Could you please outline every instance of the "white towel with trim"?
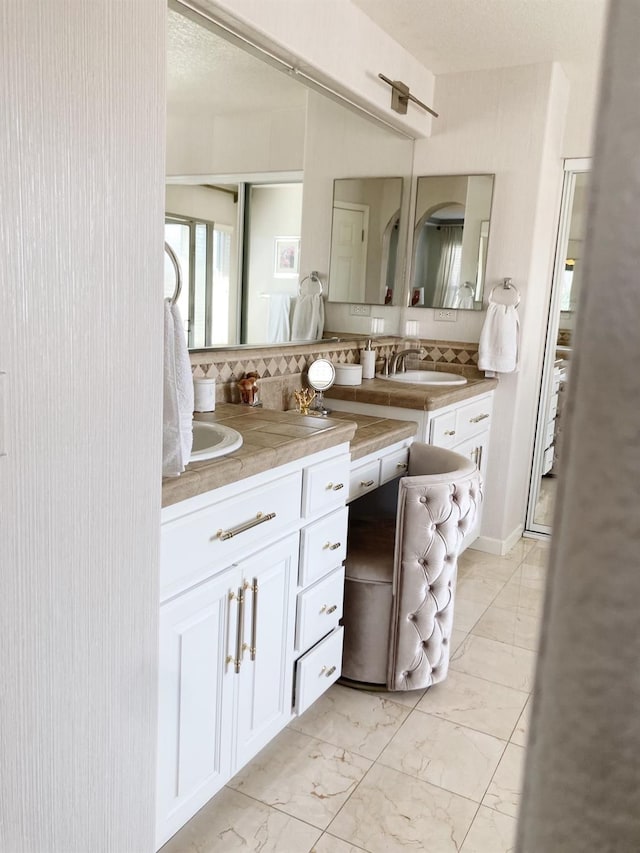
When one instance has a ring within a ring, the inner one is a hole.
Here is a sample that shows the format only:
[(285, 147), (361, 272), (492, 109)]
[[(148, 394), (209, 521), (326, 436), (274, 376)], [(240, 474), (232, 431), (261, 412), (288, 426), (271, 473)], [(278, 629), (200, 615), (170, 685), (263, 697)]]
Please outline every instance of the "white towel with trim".
[(518, 362), (519, 320), (517, 309), (514, 305), (507, 305), (490, 302), (480, 336), (478, 356), (479, 355), (478, 365), (479, 369), (492, 373), (510, 373), (516, 371)]
[(323, 334), (325, 317), (324, 310), (324, 303), (322, 295), (318, 293), (309, 294), (304, 292), (296, 300), (293, 314), (291, 336), (291, 341), (304, 340), (311, 341), (321, 339)]
[(178, 306), (166, 298), (164, 317), (164, 382), (163, 405), (163, 476), (174, 477), (183, 472), (190, 459), (193, 437), (193, 427), (194, 391), (191, 367), (183, 325)]

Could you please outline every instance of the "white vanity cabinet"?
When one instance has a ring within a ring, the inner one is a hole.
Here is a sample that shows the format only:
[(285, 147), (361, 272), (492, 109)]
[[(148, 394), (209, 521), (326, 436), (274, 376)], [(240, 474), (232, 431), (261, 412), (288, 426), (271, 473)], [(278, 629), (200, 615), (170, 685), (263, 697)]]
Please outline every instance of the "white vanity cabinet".
[(163, 510), (161, 541), (161, 577), (157, 797), (157, 847), (163, 844), (292, 719), (297, 685), (311, 673), (303, 658), (314, 651), (323, 658), (322, 643), (328, 640), (334, 656), (314, 685), (316, 699), (341, 673), (341, 629), (337, 627), (342, 611), (342, 562), (345, 558), (349, 464), (348, 445), (342, 445), (178, 503)]
[[(333, 409), (337, 410), (407, 421), (415, 421), (419, 426), (414, 440), (447, 448), (460, 453), (475, 462), (482, 474), (486, 476), (493, 403), (493, 390), (474, 397), (429, 411), (333, 399), (329, 400)], [(376, 487), (375, 478), (375, 461), (367, 457), (353, 463), (350, 500)], [(396, 464), (403, 464), (400, 457)]]

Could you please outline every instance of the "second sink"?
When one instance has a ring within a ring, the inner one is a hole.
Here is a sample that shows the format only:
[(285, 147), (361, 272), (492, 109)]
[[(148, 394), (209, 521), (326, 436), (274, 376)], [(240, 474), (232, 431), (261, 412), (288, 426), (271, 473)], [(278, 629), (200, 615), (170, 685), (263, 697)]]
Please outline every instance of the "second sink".
[(377, 374), (377, 378), (393, 381), (416, 384), (448, 386), (463, 385), (467, 383), (467, 379), (459, 374), (441, 371), (421, 370), (408, 370), (402, 373), (397, 373), (386, 376), (382, 374)]

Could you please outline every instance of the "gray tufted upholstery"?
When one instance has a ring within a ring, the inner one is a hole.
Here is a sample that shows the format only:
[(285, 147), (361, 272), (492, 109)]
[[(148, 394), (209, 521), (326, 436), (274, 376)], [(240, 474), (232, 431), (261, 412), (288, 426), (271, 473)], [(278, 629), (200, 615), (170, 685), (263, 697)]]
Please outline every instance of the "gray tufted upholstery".
[(350, 527), (345, 584), (343, 677), (352, 681), (383, 684), (390, 690), (409, 690), (427, 687), (444, 679), (448, 670), (458, 556), (468, 535), (473, 531), (482, 499), (481, 478), (474, 464), (460, 454), (417, 442), (410, 448), (409, 475), (399, 480), (395, 517), (389, 514), (353, 519)]

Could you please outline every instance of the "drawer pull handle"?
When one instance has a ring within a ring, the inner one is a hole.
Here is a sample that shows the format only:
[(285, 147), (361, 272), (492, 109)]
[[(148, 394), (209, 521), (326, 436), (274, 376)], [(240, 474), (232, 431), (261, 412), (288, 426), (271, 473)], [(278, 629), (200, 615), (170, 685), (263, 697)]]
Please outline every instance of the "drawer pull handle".
[(339, 483), (335, 484), (331, 482), (327, 484), (326, 489), (329, 490), (337, 491), (345, 487), (343, 483)]
[(360, 486), (363, 487), (369, 487), (373, 485), (375, 481), (372, 478), (371, 480), (363, 481), (360, 482)]
[(331, 543), (328, 541), (324, 544), (323, 549), (333, 550), (331, 551), (336, 550), (341, 547), (341, 542)]
[(397, 463), (396, 468), (399, 469), (404, 470), (408, 467), (406, 462), (401, 462), (403, 463)]
[(329, 615), (336, 611), (337, 609), (337, 605), (333, 605), (326, 609), (326, 614)]
[(456, 430), (446, 430), (444, 433), (445, 436), (452, 436), (456, 434)]
[(237, 635), (236, 650), (235, 669), (235, 673), (239, 674), (242, 661), (243, 651), (244, 617), (244, 590), (241, 586), (238, 591), (238, 612)]
[(216, 536), (211, 538), (213, 539), (217, 538), (221, 541), (225, 541), (256, 526), (276, 518), (276, 513), (274, 512), (264, 514), (260, 511), (256, 516), (256, 518), (239, 525), (235, 528), (226, 531), (218, 530)]
[(331, 666), (329, 669), (325, 664), (321, 669), (319, 675), (320, 676), (325, 675), (326, 677), (330, 677), (335, 671), (336, 670), (336, 666)]
[(257, 650), (256, 646), (257, 640), (258, 599), (258, 579), (254, 576), (252, 585), (250, 588), (253, 594), (252, 628), (251, 642), (250, 647), (250, 659), (255, 662)]
[(481, 421), (490, 417), (489, 413), (484, 413), (469, 419), (470, 424), (471, 423), (477, 423)]

